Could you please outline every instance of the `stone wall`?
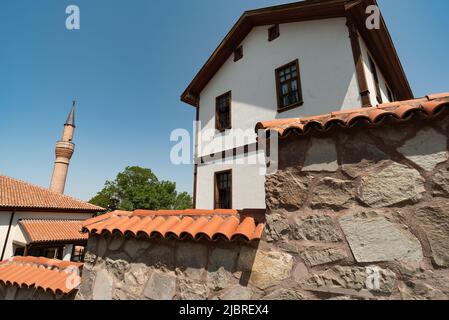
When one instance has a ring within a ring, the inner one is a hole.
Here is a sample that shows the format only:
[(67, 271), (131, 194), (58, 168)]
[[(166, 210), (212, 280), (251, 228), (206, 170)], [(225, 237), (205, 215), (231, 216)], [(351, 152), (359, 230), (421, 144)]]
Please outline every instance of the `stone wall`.
[(76, 294), (76, 290), (71, 293), (67, 295), (55, 294), (34, 288), (20, 288), (16, 286), (6, 286), (0, 283), (0, 300), (74, 300)]
[(88, 244), (82, 282), (77, 299), (362, 299), (449, 299), (449, 178), (448, 139), (449, 121), (445, 118), (428, 121), (417, 119), (400, 124), (394, 123), (374, 128), (356, 128), (306, 136), (291, 136), (280, 141), (279, 171), (275, 174), (268, 176), (266, 184), (267, 222), (263, 238), (259, 243), (162, 240), (128, 239), (91, 236)]
[(190, 300), (203, 299), (233, 299), (242, 300), (262, 298), (265, 294), (263, 290), (288, 278), (293, 265), (292, 255), (282, 253), (257, 251), (257, 244), (220, 241), (215, 242), (207, 241), (170, 240), (124, 239), (120, 237), (102, 237), (93, 235), (89, 238), (81, 286), (76, 299), (110, 300), (145, 299), (163, 300), (180, 299)]
[(306, 298), (437, 299), (449, 299), (449, 171), (448, 150), (449, 122), (447, 117), (428, 121), (417, 119), (399, 124), (393, 123), (371, 128), (336, 129), (330, 132), (305, 136), (292, 135), (280, 142), (279, 171), (267, 178), (266, 188), (267, 198), (267, 227), (265, 239), (272, 251), (291, 256), (294, 262), (291, 277), (297, 276), (293, 285)]

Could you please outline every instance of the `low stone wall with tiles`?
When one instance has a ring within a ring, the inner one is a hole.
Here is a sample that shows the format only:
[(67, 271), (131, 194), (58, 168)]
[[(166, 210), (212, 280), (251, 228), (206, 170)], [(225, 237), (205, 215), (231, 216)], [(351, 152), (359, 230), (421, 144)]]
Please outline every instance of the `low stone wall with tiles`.
[[(279, 172), (266, 178), (267, 225), (265, 239), (268, 253), (283, 257), (284, 261), (291, 261), (292, 267), (281, 277), (287, 280), (288, 286), (276, 285), (269, 289), (277, 297), (279, 292), (290, 297), (297, 294), (306, 299), (449, 299), (449, 171), (448, 150), (449, 120), (448, 116), (430, 120), (418, 119), (400, 123), (395, 122), (375, 127), (363, 127), (348, 129), (335, 129), (326, 133), (316, 133), (306, 136), (291, 135), (280, 141)], [(253, 282), (257, 285), (257, 276)]]
[(20, 288), (16, 286), (6, 286), (0, 282), (0, 300), (74, 300), (76, 294), (76, 290), (68, 295), (59, 294), (55, 294), (34, 288)]
[[(76, 299), (115, 300), (140, 299), (168, 300), (175, 299), (232, 299), (243, 300), (261, 298), (265, 295), (263, 289), (274, 283), (281, 283), (294, 265), (290, 255), (279, 253), (262, 253), (257, 251), (257, 242), (253, 244), (221, 241), (213, 242), (205, 240), (197, 242), (185, 240), (145, 239), (129, 239), (105, 237), (94, 235), (89, 238), (81, 286)], [(256, 283), (250, 283), (251, 271), (256, 264), (261, 273)]]

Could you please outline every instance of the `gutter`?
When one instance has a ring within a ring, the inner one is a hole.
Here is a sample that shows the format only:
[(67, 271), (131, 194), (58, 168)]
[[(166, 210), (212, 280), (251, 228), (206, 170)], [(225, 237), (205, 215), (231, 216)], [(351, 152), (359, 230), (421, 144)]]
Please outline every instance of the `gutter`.
[(16, 211), (17, 210), (13, 210), (11, 214), (10, 220), (7, 233), (6, 236), (3, 248), (1, 256), (0, 261), (3, 261), (5, 252), (6, 250), (7, 244), (9, 240), (10, 231), (11, 231), (12, 224)]

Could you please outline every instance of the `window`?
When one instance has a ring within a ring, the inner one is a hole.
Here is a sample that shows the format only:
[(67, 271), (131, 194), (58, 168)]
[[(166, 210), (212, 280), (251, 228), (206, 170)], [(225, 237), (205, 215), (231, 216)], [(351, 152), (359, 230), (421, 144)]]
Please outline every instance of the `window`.
[(279, 25), (275, 24), (277, 25), (274, 25), (268, 29), (268, 41), (272, 41), (279, 37), (280, 36)]
[(376, 90), (376, 97), (379, 104), (383, 103), (380, 87), (378, 75), (376, 66), (372, 58), (370, 56), (369, 58), (370, 68), (374, 79)]
[(226, 130), (231, 129), (231, 92), (228, 92), (216, 98), (216, 129), (222, 132)]
[(232, 209), (232, 172), (230, 169), (229, 171), (219, 172), (215, 173), (215, 181), (214, 202), (215, 200), (214, 209)]
[(24, 256), (25, 254), (25, 247), (21, 246), (16, 246), (14, 250), (14, 256)]
[(241, 46), (237, 47), (234, 51), (234, 62), (235, 62), (243, 58), (243, 48), (244, 47)]
[(276, 81), (278, 101), (278, 111), (285, 111), (303, 104), (303, 99), (301, 89), (301, 84), (299, 72), (300, 72), (298, 59), (286, 65), (279, 68), (275, 70), (276, 77)]

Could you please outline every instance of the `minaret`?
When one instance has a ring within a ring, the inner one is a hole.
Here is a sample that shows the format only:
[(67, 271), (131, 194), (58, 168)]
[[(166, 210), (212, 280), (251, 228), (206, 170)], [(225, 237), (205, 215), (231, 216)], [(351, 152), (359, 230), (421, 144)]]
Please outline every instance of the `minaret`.
[(72, 107), (65, 124), (62, 139), (56, 143), (56, 150), (55, 148), (56, 158), (53, 173), (50, 186), (50, 190), (58, 193), (63, 194), (64, 192), (67, 175), (68, 171), (69, 163), (74, 151), (75, 147), (73, 140), (75, 125), (75, 102), (74, 100)]

